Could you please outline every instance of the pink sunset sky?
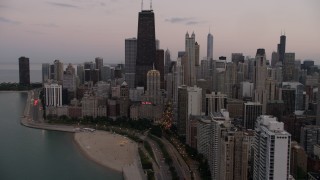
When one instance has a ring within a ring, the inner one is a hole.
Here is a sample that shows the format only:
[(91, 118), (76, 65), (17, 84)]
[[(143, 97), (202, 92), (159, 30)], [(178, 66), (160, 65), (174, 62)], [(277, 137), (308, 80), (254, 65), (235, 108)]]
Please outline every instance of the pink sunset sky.
[[(244, 55), (254, 57), (257, 48), (266, 48), (267, 58), (271, 60), (271, 52), (275, 51), (280, 39), (281, 30), (285, 30), (287, 38), (286, 52), (296, 52), (296, 58), (301, 60), (310, 59), (315, 60), (316, 64), (320, 65), (320, 0), (225, 0), (153, 0), (152, 4), (155, 15), (156, 35), (160, 42), (160, 48), (171, 50), (172, 60), (176, 59), (178, 51), (184, 50), (184, 36), (187, 31), (196, 33), (196, 39), (200, 45), (200, 57), (206, 57), (206, 39), (210, 28), (214, 38), (214, 59), (224, 55), (230, 60), (231, 53), (242, 52)], [(124, 38), (136, 37), (137, 33), (138, 13), (141, 9), (141, 0), (0, 0), (0, 62), (17, 62), (19, 56), (28, 56), (31, 62), (51, 62), (55, 59), (59, 59), (66, 63), (81, 63), (85, 61), (93, 61), (95, 57), (103, 57), (105, 64), (112, 63), (124, 63)], [(149, 9), (150, 1), (144, 0), (144, 9)]]

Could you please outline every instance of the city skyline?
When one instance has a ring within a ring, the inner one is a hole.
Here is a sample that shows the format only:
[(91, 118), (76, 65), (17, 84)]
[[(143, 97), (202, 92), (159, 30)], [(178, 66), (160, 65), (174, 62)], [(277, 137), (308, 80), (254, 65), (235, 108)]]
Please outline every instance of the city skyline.
[[(153, 1), (153, 8), (155, 15), (156, 38), (160, 40), (160, 48), (170, 50), (172, 59), (176, 60), (178, 51), (184, 50), (184, 36), (187, 30), (190, 34), (194, 32), (200, 47), (200, 59), (206, 56), (206, 41), (209, 29), (214, 38), (213, 53), (214, 60), (221, 56), (226, 56), (229, 61), (232, 53), (240, 52), (254, 58), (256, 49), (261, 48), (266, 49), (267, 60), (271, 60), (271, 51), (277, 51), (277, 46), (281, 32), (286, 32), (287, 40), (286, 52), (296, 52), (296, 58), (301, 60), (310, 59), (314, 60), (316, 64), (320, 64), (320, 35), (317, 31), (320, 27), (318, 21), (320, 14), (317, 10), (320, 4), (318, 1), (279, 1), (257, 2), (249, 0), (245, 3), (234, 1), (230, 2), (204, 1), (200, 4), (192, 1), (177, 1), (173, 2), (165, 1)], [(34, 0), (26, 2), (13, 1), (0, 1), (0, 36), (1, 40), (0, 45), (1, 62), (15, 62), (18, 57), (23, 56), (29, 57), (31, 62), (50, 62), (55, 59), (60, 59), (65, 62), (78, 63), (86, 61), (94, 61), (94, 57), (103, 57), (106, 63), (124, 63), (124, 42), (126, 38), (137, 37), (138, 12), (141, 11), (141, 1), (131, 1), (115, 0), (87, 2), (79, 0), (57, 1), (44, 1)], [(144, 1), (144, 9), (149, 9), (149, 1)]]

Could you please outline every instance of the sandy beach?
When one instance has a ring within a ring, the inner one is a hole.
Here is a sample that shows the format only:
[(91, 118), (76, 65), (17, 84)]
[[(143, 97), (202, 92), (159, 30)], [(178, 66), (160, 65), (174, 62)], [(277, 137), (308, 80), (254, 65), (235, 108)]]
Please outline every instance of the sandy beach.
[(94, 132), (79, 132), (75, 133), (74, 139), (80, 147), (91, 159), (100, 164), (109, 168), (122, 172), (124, 167), (132, 166), (134, 164), (139, 161), (138, 157), (137, 148), (137, 144), (133, 141), (123, 136), (104, 131), (96, 131)]

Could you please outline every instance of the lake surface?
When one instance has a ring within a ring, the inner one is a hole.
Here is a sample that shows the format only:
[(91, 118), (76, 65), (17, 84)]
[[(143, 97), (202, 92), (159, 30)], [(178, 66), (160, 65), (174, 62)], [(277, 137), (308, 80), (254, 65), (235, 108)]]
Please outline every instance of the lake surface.
[(14, 180), (27, 179), (40, 180), (44, 179), (49, 180), (70, 180), (74, 179), (83, 180), (91, 179), (98, 180), (102, 179), (107, 180), (114, 180), (123, 179), (122, 174), (105, 168), (87, 159), (81, 152), (73, 140), (73, 134), (69, 133), (41, 130), (28, 128), (20, 125), (20, 117), (24, 109), (27, 97), (27, 93), (17, 92), (0, 92), (0, 177), (1, 180)]

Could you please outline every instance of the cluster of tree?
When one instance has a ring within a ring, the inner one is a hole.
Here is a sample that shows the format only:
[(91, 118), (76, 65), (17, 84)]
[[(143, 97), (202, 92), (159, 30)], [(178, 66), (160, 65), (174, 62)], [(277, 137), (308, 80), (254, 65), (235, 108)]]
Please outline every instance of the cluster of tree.
[(138, 150), (140, 157), (141, 163), (143, 168), (147, 174), (148, 180), (153, 180), (155, 179), (153, 169), (152, 163), (149, 158), (139, 147)]
[(142, 143), (144, 141), (134, 133), (133, 133), (130, 131), (122, 129), (117, 128), (113, 128), (98, 126), (97, 128), (100, 130), (105, 130), (117, 133), (118, 134), (125, 136), (138, 143)]
[(156, 162), (155, 157), (150, 144), (148, 143), (150, 142), (144, 141), (144, 147), (153, 159), (154, 159)]
[(168, 164), (170, 172), (171, 172), (172, 178), (174, 180), (179, 180), (179, 178), (175, 168), (173, 165), (173, 161), (166, 148), (162, 141), (158, 138), (150, 134), (147, 136), (149, 137), (157, 143), (165, 159), (166, 164)]
[(120, 117), (115, 120), (112, 119), (107, 117), (98, 117), (94, 118), (91, 116), (86, 116), (82, 118), (71, 118), (65, 115), (63, 115), (59, 117), (48, 115), (46, 119), (47, 119), (49, 123), (73, 124), (96, 125), (105, 125), (116, 126), (126, 128), (134, 129), (140, 131), (144, 131), (151, 128), (153, 125), (151, 120), (142, 118), (144, 119), (133, 120), (130, 118), (124, 117)]
[(37, 88), (41, 88), (42, 86), (42, 84), (40, 83), (32, 83), (29, 85), (22, 85), (18, 83), (2, 82), (4, 83), (0, 83), (0, 91), (22, 91), (31, 90)]
[(160, 125), (156, 125), (152, 126), (152, 127), (150, 131), (150, 133), (160, 138), (162, 137), (162, 130)]
[(210, 167), (209, 167), (207, 159), (204, 158), (202, 154), (200, 154), (197, 156), (199, 164), (198, 168), (201, 178), (201, 179), (206, 180), (210, 180), (211, 178), (211, 176)]

